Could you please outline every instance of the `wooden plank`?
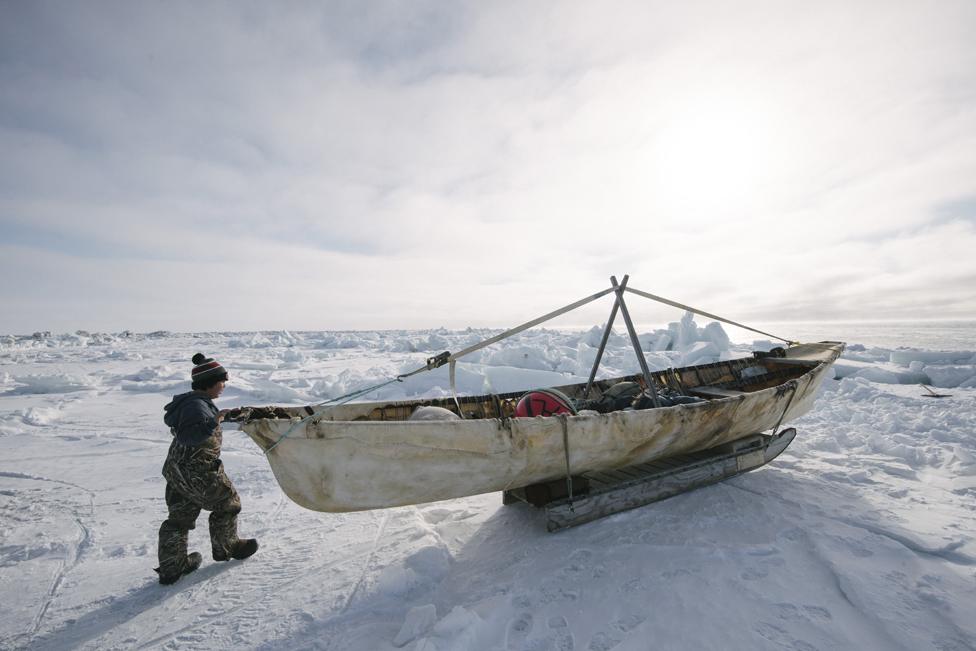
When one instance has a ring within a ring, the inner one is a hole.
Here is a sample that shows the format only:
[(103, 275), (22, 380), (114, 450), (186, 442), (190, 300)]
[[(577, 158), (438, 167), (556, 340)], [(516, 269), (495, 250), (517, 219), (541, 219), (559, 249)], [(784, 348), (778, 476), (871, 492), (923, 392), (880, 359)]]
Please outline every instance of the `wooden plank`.
[(616, 482), (624, 482), (630, 479), (627, 475), (615, 469), (615, 470), (604, 471), (608, 475)]
[(652, 475), (657, 474), (661, 472), (667, 468), (654, 462), (647, 462), (649, 463), (639, 464), (633, 467), (637, 469), (645, 475)]
[(630, 479), (639, 479), (643, 476), (641, 473), (634, 471), (632, 467), (625, 467), (616, 470), (617, 473), (621, 474)]
[(593, 471), (595, 472), (586, 473), (586, 477), (590, 479), (591, 483), (608, 484), (606, 485), (612, 484), (616, 481), (612, 478), (604, 473)]
[(652, 463), (658, 464), (665, 469), (671, 469), (679, 467), (685, 464), (688, 461), (679, 461), (679, 457), (672, 457), (670, 458), (656, 460)]

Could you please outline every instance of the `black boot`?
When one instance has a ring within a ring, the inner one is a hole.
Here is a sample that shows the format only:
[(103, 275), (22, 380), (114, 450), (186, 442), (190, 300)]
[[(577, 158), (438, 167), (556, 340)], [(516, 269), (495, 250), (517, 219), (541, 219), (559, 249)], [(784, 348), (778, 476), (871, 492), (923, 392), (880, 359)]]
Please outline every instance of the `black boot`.
[(216, 561), (227, 561), (231, 559), (243, 560), (254, 554), (258, 549), (258, 542), (254, 539), (240, 539), (233, 544), (228, 552), (221, 550), (213, 550), (213, 559)]
[(163, 585), (169, 585), (174, 583), (179, 580), (182, 576), (193, 572), (201, 566), (202, 559), (202, 555), (196, 551), (187, 555), (185, 565), (181, 571), (171, 574), (164, 574), (160, 573), (160, 568), (154, 568), (159, 575), (159, 583)]

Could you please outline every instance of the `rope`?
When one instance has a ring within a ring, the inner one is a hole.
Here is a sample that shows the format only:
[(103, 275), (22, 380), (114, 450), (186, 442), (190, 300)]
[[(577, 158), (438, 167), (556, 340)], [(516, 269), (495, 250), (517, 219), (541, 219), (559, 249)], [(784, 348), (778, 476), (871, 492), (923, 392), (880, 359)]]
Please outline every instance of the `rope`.
[(466, 355), (492, 344), (519, 333), (530, 328), (575, 309), (615, 291), (613, 287), (607, 289), (582, 299), (576, 302), (508, 330), (496, 336), (469, 347), (457, 353), (450, 354), (448, 360), (455, 360)]
[(795, 379), (789, 382), (789, 387), (792, 392), (782, 413), (773, 430), (772, 437), (775, 438), (782, 422), (791, 405), (793, 399), (797, 393), (798, 383)]
[(575, 512), (573, 504), (573, 488), (570, 461), (570, 456), (568, 436), (568, 422), (566, 414), (558, 414), (557, 417), (561, 425), (565, 455), (566, 469), (566, 479), (567, 489), (570, 511)]
[[(379, 384), (364, 388), (339, 397), (330, 399), (314, 405), (316, 407), (323, 406), (335, 402), (331, 407), (336, 407), (346, 403), (358, 397), (396, 382), (402, 382), (402, 378), (408, 376), (397, 376), (397, 377)], [(287, 431), (272, 444), (265, 452), (266, 456), (270, 452), (297, 427), (304, 424), (309, 420), (319, 414), (313, 413), (292, 424)]]
[(689, 311), (704, 317), (719, 321), (779, 340), (791, 345), (798, 342), (761, 331), (716, 315), (705, 312), (689, 306), (638, 290), (628, 286), (624, 290), (646, 298), (688, 311)]
[(459, 417), (463, 420), (465, 418), (464, 413), (461, 407), (457, 393), (456, 386), (456, 359), (451, 359), (449, 366), (449, 375), (450, 387), (455, 404), (457, 408)]

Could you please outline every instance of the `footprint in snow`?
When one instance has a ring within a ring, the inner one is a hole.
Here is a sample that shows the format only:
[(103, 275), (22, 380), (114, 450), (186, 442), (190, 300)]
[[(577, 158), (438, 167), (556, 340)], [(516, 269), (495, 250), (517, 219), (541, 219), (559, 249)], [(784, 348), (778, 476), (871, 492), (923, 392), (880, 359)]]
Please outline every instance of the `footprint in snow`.
[(764, 578), (768, 575), (767, 571), (760, 568), (748, 568), (739, 575), (743, 580), (750, 581), (758, 580)]
[(524, 649), (524, 643), (528, 636), (532, 628), (533, 622), (533, 618), (530, 613), (526, 612), (520, 615), (509, 622), (506, 631), (506, 648), (513, 651)]
[(646, 617), (636, 614), (632, 614), (619, 619), (615, 620), (610, 623), (610, 630), (606, 631), (599, 631), (592, 637), (588, 647), (588, 651), (608, 651), (618, 645), (625, 639), (630, 636), (631, 632), (639, 626), (645, 621)]
[(549, 646), (556, 651), (573, 651), (575, 647), (575, 638), (569, 629), (567, 620), (561, 616), (553, 616), (548, 621), (548, 627), (552, 634), (552, 640), (553, 644)]
[(797, 651), (820, 651), (817, 647), (803, 640), (797, 639), (793, 637), (785, 630), (768, 622), (761, 621), (753, 626), (753, 631), (762, 638), (782, 648), (786, 648), (793, 649)]
[(780, 619), (791, 621), (797, 621), (825, 623), (832, 619), (832, 614), (828, 609), (817, 606), (809, 605), (798, 605), (787, 603), (778, 603), (774, 605), (774, 611)]
[(645, 621), (646, 617), (636, 614), (630, 614), (620, 619), (616, 620), (611, 623), (611, 627), (622, 633), (627, 633), (636, 628)]

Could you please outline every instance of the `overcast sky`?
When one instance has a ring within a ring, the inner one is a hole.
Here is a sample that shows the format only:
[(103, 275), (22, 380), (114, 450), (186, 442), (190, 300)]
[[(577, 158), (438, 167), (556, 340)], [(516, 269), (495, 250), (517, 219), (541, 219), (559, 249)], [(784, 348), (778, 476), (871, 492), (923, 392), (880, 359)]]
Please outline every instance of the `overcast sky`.
[[(0, 332), (66, 331), (411, 328), (513, 325), (609, 286), (608, 276), (630, 274), (632, 286), (741, 321), (976, 317), (976, 2), (783, 2), (150, 2), (2, 2), (0, 6)], [(679, 312), (632, 297), (631, 310), (643, 323), (676, 320)], [(600, 324), (610, 309), (604, 302), (556, 324)]]

